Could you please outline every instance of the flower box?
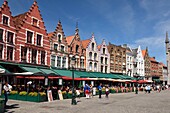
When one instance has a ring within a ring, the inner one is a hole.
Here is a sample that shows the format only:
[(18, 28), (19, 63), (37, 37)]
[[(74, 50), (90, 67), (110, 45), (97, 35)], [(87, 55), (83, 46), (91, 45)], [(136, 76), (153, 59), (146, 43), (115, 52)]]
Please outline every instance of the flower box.
[(110, 93), (116, 93), (116, 91), (112, 89), (111, 88)]
[(18, 94), (16, 99), (19, 100), (26, 101), (27, 100), (27, 96), (25, 95), (20, 95)]

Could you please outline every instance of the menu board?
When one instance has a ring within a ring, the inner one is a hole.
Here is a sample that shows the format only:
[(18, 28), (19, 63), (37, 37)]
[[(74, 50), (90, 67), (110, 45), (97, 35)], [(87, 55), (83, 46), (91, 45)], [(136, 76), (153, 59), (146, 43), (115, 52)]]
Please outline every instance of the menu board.
[(52, 90), (47, 90), (48, 101), (50, 102), (53, 101)]
[(62, 91), (60, 90), (58, 90), (59, 100), (63, 100), (63, 98)]

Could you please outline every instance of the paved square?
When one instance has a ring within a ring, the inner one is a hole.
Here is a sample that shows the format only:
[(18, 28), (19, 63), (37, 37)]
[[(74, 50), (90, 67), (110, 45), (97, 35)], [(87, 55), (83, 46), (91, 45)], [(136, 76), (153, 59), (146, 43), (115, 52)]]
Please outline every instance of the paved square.
[(138, 96), (134, 93), (129, 93), (111, 94), (109, 95), (109, 99), (105, 98), (104, 94), (101, 100), (96, 96), (91, 99), (87, 99), (83, 98), (77, 99), (78, 103), (77, 105), (71, 105), (71, 99), (69, 99), (61, 101), (57, 100), (53, 102), (49, 102), (37, 103), (31, 102), (19, 101), (9, 100), (8, 104), (12, 106), (10, 108), (9, 110), (8, 108), (6, 113), (170, 113), (170, 90), (166, 90), (159, 93), (157, 92), (151, 92), (151, 94), (146, 94), (143, 92), (139, 92)]

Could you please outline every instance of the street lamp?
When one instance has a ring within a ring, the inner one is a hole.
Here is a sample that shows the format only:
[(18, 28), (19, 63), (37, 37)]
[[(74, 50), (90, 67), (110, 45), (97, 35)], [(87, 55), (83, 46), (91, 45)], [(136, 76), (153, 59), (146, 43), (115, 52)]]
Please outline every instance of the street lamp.
[(74, 105), (78, 104), (77, 103), (76, 100), (76, 96), (74, 86), (74, 69), (75, 61), (76, 59), (74, 55), (71, 60), (72, 68), (72, 100), (71, 104)]

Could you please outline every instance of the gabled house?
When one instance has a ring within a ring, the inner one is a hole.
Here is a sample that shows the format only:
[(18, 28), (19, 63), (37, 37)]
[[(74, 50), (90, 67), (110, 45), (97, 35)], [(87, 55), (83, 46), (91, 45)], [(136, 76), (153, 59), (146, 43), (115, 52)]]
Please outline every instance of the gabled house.
[[(79, 33), (79, 31), (78, 27), (76, 27), (75, 34), (71, 36), (67, 36), (66, 39), (68, 46), (68, 67), (71, 68), (74, 66), (74, 68), (76, 68), (78, 70), (85, 70), (85, 54), (84, 56), (85, 52), (85, 49), (83, 48)], [(72, 64), (71, 63), (71, 62), (74, 55), (75, 61), (74, 65)]]
[(93, 36), (89, 39), (81, 41), (84, 49), (85, 49), (86, 63), (85, 67), (86, 65), (86, 71), (99, 72), (99, 67), (98, 69), (99, 65), (99, 53), (96, 41), (95, 40), (94, 34), (91, 35)]
[(51, 65), (52, 67), (63, 68), (68, 68), (68, 48), (66, 38), (64, 34), (64, 33), (61, 22), (59, 21), (57, 26), (54, 32), (48, 34), (50, 41), (51, 45), (50, 43), (51, 49), (50, 49), (51, 51)]
[(0, 8), (0, 60), (14, 62), (17, 57), (15, 53), (17, 49), (16, 48), (15, 46), (17, 45), (16, 40), (16, 29), (13, 21), (13, 17), (12, 17), (10, 9), (8, 5), (8, 3), (9, 2), (5, 1), (4, 2)]
[(34, 1), (28, 12), (21, 14), (18, 15), (13, 17), (17, 32), (16, 43), (16, 52), (15, 59), (17, 62), (33, 64), (40, 65), (46, 65), (50, 66), (50, 43), (49, 38), (48, 38), (46, 29), (44, 25), (43, 19), (40, 13), (40, 11), (38, 5), (36, 1)]
[(104, 39), (101, 44), (102, 45), (98, 45), (99, 53), (99, 72), (106, 73), (110, 73), (110, 56), (106, 43)]

